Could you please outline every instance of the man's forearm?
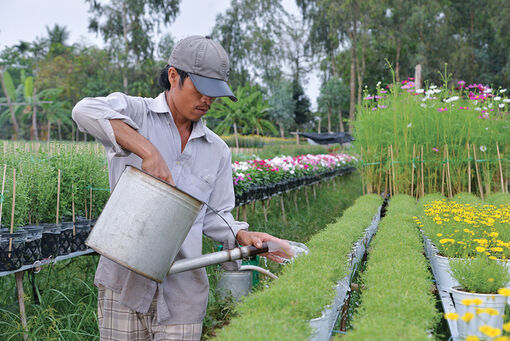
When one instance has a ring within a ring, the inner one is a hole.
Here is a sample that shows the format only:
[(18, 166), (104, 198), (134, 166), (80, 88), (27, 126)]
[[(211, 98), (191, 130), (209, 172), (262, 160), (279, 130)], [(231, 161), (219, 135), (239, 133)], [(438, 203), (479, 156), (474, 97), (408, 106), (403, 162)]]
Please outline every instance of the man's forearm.
[(157, 151), (153, 144), (129, 125), (120, 120), (114, 119), (116, 120), (110, 120), (111, 125), (113, 129), (117, 143), (125, 149), (139, 156), (140, 158), (145, 159), (154, 155)]

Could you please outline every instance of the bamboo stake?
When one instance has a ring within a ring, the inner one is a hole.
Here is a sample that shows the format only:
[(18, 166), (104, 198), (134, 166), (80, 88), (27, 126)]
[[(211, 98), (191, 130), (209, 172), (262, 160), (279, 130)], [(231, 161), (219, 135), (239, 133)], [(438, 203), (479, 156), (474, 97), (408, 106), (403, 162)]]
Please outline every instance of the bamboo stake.
[[(16, 187), (16, 169), (13, 169), (13, 188), (12, 201), (11, 220), (10, 233), (12, 234), (14, 231), (14, 223), (15, 207)], [(9, 240), (9, 250), (8, 248), (9, 253), (8, 254), (9, 258), (11, 257), (12, 243), (12, 237), (10, 237)]]
[(381, 193), (382, 183), (383, 171), (382, 167), (383, 153), (383, 146), (381, 146), (381, 150), (379, 164), (379, 169), (378, 174), (379, 172), (378, 183), (378, 191), (379, 195)]
[(312, 185), (313, 195), (315, 200), (317, 199), (316, 194), (316, 185), (314, 184)]
[(255, 211), (255, 202), (254, 200), (251, 204), (252, 212), (253, 215)]
[(239, 220), (239, 206), (237, 206), (236, 209), (236, 220)]
[(309, 204), (309, 200), (307, 191), (307, 187), (304, 187), (303, 189), (305, 193), (305, 197), (307, 205), (307, 209), (309, 210), (310, 208)]
[(473, 144), (473, 148), (474, 156), (475, 167), (477, 178), (480, 194), (482, 200), (484, 199), (483, 190), (482, 184), (479, 172), (479, 168), (478, 166), (476, 152), (476, 148), (475, 144)]
[(297, 191), (293, 191), (293, 197), (296, 211), (298, 211), (297, 196)]
[(362, 192), (364, 196), (366, 193), (365, 189), (364, 172), (363, 161), (364, 163), (363, 152), (363, 147), (361, 147), (360, 154), (360, 158), (362, 161), (361, 168), (360, 166), (360, 171), (362, 186)]
[(425, 192), (424, 183), (424, 157), (423, 144), (421, 147), (421, 179), (422, 183), (421, 194), (422, 198), (425, 194), (423, 193)]
[(442, 172), (441, 192), (442, 195), (444, 195), (445, 176), (445, 172), (446, 164), (445, 166), (446, 149), (444, 149), (443, 154)]
[(446, 143), (445, 147), (446, 155), (446, 161), (447, 179), (447, 186), (449, 194), (449, 198), (453, 197), (452, 192), (452, 188), (450, 171), (449, 162), (449, 155), (448, 146)]
[(93, 219), (92, 214), (92, 206), (93, 202), (92, 189), (92, 184), (89, 190), (89, 203), (90, 207), (89, 212), (89, 217), (90, 215), (89, 219)]
[(411, 195), (413, 198), (414, 194), (414, 171), (415, 163), (414, 165), (415, 153), (415, 144), (413, 144), (412, 162), (411, 163)]
[(2, 212), (4, 197), (4, 190), (6, 175), (6, 170), (7, 166), (8, 165), (4, 164), (3, 176), (1, 192), (0, 210), (0, 227), (1, 225), (2, 216)]
[(266, 222), (268, 221), (267, 216), (266, 200), (264, 200), (263, 199), (262, 204), (264, 216), (265, 223)]
[(72, 212), (73, 230), (73, 236), (77, 235), (76, 234), (76, 230), (75, 223), (76, 222), (75, 217), (75, 209), (74, 192), (74, 182), (72, 185)]
[(390, 146), (391, 164), (392, 177), (393, 187), (393, 195), (394, 195), (398, 194), (396, 186), (395, 171), (394, 164), (393, 149), (391, 144)]
[(468, 167), (468, 192), (471, 193), (471, 167), (470, 152), (469, 143), (467, 143), (467, 149)]
[(498, 159), (500, 174), (501, 185), (501, 189), (502, 193), (506, 193), (506, 190), (504, 184), (504, 179), (503, 174), (501, 161), (501, 157), (498, 143), (496, 143)]
[(59, 222), (59, 213), (60, 195), (60, 182), (61, 172), (59, 168), (58, 173), (57, 191), (57, 198), (56, 215), (56, 223), (58, 226)]

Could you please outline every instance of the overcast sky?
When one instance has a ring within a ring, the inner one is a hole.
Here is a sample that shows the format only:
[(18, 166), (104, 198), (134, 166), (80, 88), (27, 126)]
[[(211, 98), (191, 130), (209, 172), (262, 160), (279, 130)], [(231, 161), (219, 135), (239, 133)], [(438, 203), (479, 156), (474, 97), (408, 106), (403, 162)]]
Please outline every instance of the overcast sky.
[[(66, 27), (70, 33), (69, 43), (79, 42), (103, 46), (102, 38), (88, 31), (88, 4), (83, 0), (0, 0), (0, 50), (7, 46), (15, 45), (21, 40), (31, 42), (37, 37), (42, 37), (46, 35), (46, 26), (53, 27), (55, 23)], [(225, 11), (229, 6), (231, 0), (181, 0), (179, 15), (171, 25), (162, 29), (163, 32), (169, 32), (178, 40), (186, 36), (196, 34), (204, 35), (210, 33), (214, 25), (216, 15)], [(319, 82), (316, 76), (312, 75), (305, 86), (305, 91), (314, 105), (318, 92)], [(297, 14), (297, 9), (294, 0), (283, 0), (284, 6), (289, 12)]]

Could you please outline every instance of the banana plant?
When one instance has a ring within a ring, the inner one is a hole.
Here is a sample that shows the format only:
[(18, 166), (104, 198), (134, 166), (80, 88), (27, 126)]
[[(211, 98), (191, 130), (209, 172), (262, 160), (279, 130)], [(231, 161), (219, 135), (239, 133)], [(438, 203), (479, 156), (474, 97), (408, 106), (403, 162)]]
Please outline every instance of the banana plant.
[(16, 113), (15, 108), (13, 103), (15, 102), (16, 98), (16, 89), (13, 82), (11, 77), (7, 70), (5, 70), (0, 65), (0, 79), (3, 91), (5, 95), (5, 101), (7, 102), (8, 110), (7, 112), (10, 113), (11, 123), (12, 121), (14, 132), (13, 139), (17, 139), (19, 135), (19, 125), (16, 118)]
[(234, 102), (229, 99), (222, 100), (213, 104), (209, 112), (211, 116), (222, 120), (215, 130), (219, 135), (229, 134), (233, 127), (236, 144), (236, 148), (239, 148), (239, 142), (238, 135), (240, 130), (244, 133), (253, 131), (262, 132), (266, 129), (276, 133), (276, 129), (273, 124), (265, 119), (270, 107), (263, 98), (261, 92), (248, 85), (245, 85), (238, 88), (235, 94), (239, 101)]

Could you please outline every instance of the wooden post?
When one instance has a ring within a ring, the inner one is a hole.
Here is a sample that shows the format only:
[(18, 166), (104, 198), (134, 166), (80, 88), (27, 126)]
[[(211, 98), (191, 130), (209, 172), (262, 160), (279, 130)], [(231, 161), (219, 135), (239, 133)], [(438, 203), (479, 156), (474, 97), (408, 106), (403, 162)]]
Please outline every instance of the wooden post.
[(315, 200), (317, 199), (316, 192), (316, 185), (314, 184), (312, 185), (313, 195)]
[(246, 204), (242, 206), (241, 210), (242, 216), (242, 220), (246, 222), (247, 220), (247, 211)]
[(364, 161), (363, 152), (363, 147), (361, 147), (360, 154), (360, 158), (362, 161), (360, 169), (361, 180), (362, 188), (362, 192), (364, 196), (366, 194), (364, 178), (363, 159)]
[(90, 217), (88, 218), (93, 219), (92, 214), (92, 205), (93, 201), (92, 188), (92, 184), (89, 189), (89, 208), (90, 206), (89, 213)]
[(467, 147), (468, 169), (468, 192), (471, 193), (471, 167), (470, 152), (469, 143), (467, 143)]
[(506, 190), (504, 184), (504, 179), (503, 174), (501, 161), (501, 157), (498, 143), (496, 143), (497, 151), (498, 160), (500, 173), (501, 187), (501, 189), (502, 193), (506, 193)]
[(282, 219), (285, 224), (286, 222), (285, 209), (284, 205), (283, 196), (285, 194), (281, 194), (283, 195), (280, 195), (280, 200), (282, 215)]
[(298, 211), (297, 198), (297, 191), (295, 191), (297, 190), (293, 191), (293, 197), (296, 211)]
[(59, 224), (59, 211), (60, 193), (60, 182), (61, 172), (59, 168), (58, 173), (57, 190), (57, 196), (56, 213), (56, 224)]
[(236, 209), (236, 220), (239, 220), (239, 206), (237, 206)]
[(441, 194), (444, 195), (445, 176), (445, 170), (446, 166), (445, 164), (446, 150), (444, 147), (443, 154), (442, 172), (442, 173)]
[(421, 89), (422, 83), (422, 68), (421, 64), (417, 64), (415, 67), (415, 89)]
[(296, 145), (299, 145), (299, 129), (297, 129), (296, 134)]
[(476, 152), (476, 148), (475, 144), (473, 144), (473, 148), (474, 156), (475, 167), (477, 178), (480, 194), (482, 200), (484, 199), (483, 190), (481, 179), (479, 172), (479, 168), (478, 166)]
[(18, 302), (20, 314), (22, 325), (24, 331), (23, 336), (24, 340), (28, 340), (28, 334), (25, 332), (27, 328), (26, 314), (25, 309), (24, 298), (23, 281), (24, 271), (20, 271), (15, 273), (15, 278), (18, 296)]
[(252, 210), (252, 214), (254, 214), (255, 210), (255, 203), (257, 202), (253, 201), (252, 200), (251, 206)]

